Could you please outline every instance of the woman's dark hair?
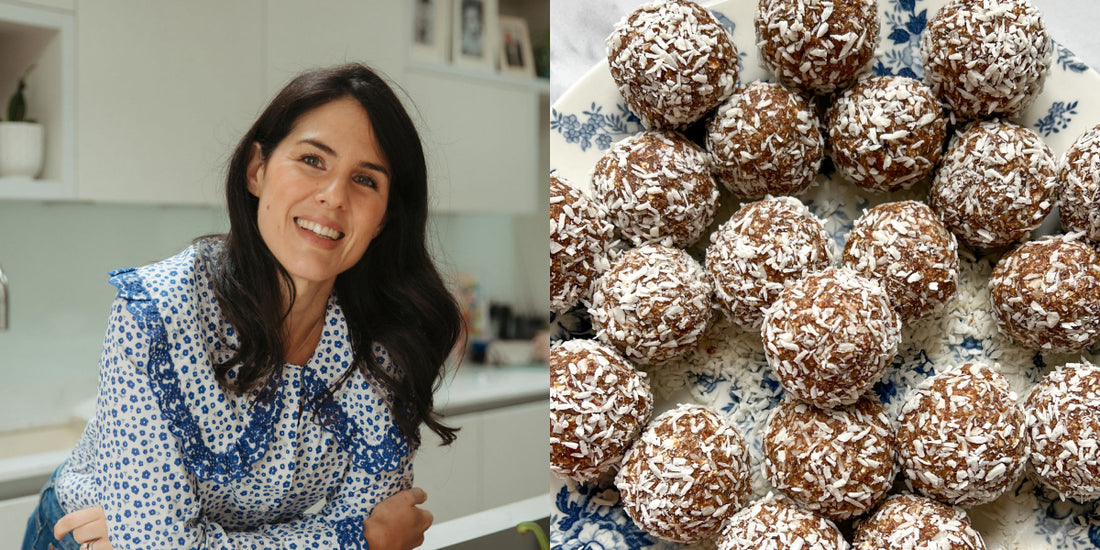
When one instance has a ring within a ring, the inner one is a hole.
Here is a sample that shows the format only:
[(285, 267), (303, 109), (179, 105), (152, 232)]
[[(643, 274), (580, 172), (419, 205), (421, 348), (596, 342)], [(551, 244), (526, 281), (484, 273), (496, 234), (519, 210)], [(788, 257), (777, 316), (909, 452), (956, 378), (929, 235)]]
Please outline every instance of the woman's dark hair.
[[(384, 225), (358, 263), (336, 277), (335, 290), (346, 319), (356, 362), (312, 406), (319, 413), (356, 368), (392, 392), (391, 413), (403, 435), (419, 445), (419, 426), (423, 422), (447, 444), (453, 441), (457, 430), (443, 425), (433, 407), (433, 391), (442, 383), (444, 362), (460, 336), (461, 315), (453, 297), (449, 294), (427, 251), (425, 230), (428, 212), (427, 177), (424, 154), (415, 126), (392, 89), (372, 70), (357, 63), (309, 71), (296, 77), (276, 96), (239, 143), (228, 166), (226, 193), (231, 226), (221, 257), (214, 264), (214, 291), (228, 320), (238, 331), (239, 343), (234, 356), (214, 367), (219, 384), (238, 392), (259, 390), (261, 398), (271, 398), (284, 363), (281, 326), (292, 304), (283, 304), (283, 289), (295, 296), (293, 282), (262, 240), (257, 223), (258, 199), (247, 190), (247, 166), (255, 142), (266, 160), (304, 114), (337, 99), (352, 97), (367, 111), (377, 139), (392, 172)], [(374, 344), (383, 346), (396, 368), (392, 376), (375, 359)], [(228, 372), (236, 365), (242, 365), (232, 381)]]

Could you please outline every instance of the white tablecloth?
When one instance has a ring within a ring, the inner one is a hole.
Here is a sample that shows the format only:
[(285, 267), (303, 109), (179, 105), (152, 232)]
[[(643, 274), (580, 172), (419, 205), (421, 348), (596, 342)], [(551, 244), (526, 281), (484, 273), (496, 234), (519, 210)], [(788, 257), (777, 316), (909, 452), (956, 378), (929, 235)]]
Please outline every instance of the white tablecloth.
[[(604, 41), (620, 18), (648, 0), (552, 0), (551, 5), (551, 101), (553, 102), (598, 61), (607, 57)], [(1100, 70), (1100, 3), (1095, 0), (1032, 0), (1033, 4), (1044, 14), (1049, 31), (1056, 40), (1073, 52), (1095, 70)]]

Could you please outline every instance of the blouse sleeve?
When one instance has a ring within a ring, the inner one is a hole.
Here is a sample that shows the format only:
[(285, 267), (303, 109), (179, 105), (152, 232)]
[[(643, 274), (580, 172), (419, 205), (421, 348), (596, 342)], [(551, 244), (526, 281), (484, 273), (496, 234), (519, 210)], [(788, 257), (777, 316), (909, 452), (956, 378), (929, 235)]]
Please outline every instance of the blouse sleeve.
[(350, 464), (341, 484), (329, 495), (328, 503), (320, 513), (246, 531), (231, 531), (203, 517), (202, 502), (197, 493), (198, 480), (186, 468), (178, 439), (174, 436), (152, 390), (148, 364), (158, 353), (170, 353), (150, 332), (157, 330), (138, 314), (139, 305), (120, 296), (113, 305), (101, 365), (97, 417), (101, 430), (98, 479), (99, 500), (105, 511), (111, 544), (117, 549), (173, 548), (217, 549), (316, 548), (367, 548), (361, 523), (377, 501), (412, 484), (411, 460), (405, 460), (397, 470), (370, 475)]

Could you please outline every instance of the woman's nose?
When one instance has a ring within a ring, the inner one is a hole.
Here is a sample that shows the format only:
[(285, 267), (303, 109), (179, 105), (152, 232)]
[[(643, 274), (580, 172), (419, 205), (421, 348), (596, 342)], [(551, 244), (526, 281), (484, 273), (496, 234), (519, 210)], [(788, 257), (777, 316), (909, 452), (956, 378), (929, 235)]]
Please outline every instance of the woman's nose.
[(347, 200), (348, 184), (342, 176), (334, 174), (333, 177), (326, 179), (318, 189), (315, 195), (316, 200), (321, 204), (330, 208), (338, 209), (345, 207)]

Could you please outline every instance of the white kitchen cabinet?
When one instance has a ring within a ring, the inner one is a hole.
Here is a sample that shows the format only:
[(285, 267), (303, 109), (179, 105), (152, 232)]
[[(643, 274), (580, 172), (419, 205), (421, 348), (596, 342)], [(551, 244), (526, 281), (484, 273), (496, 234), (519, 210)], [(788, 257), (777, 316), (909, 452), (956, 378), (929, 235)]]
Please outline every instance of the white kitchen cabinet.
[(76, 0), (20, 0), (21, 2), (52, 9), (62, 11), (72, 12), (74, 9)]
[[(412, 9), (404, 2), (260, 0), (170, 2), (130, 0), (30, 0), (35, 6), (18, 0), (0, 0), (0, 87), (9, 88), (28, 61), (37, 63), (28, 97), (40, 110), (35, 116), (47, 126), (46, 165), (40, 180), (0, 181), (0, 199), (9, 198), (187, 205), (222, 205), (225, 164), (241, 135), (276, 91), (301, 70), (351, 61), (366, 62), (394, 81), (423, 134), (428, 157), (433, 210), (438, 212), (536, 214), (547, 175), (539, 162), (546, 145), (545, 122), (538, 112), (548, 104), (548, 81), (505, 76), (492, 71), (454, 68), (447, 63), (409, 59)], [(546, 0), (502, 0), (501, 11), (528, 19), (533, 38), (545, 31), (549, 5)]]
[(421, 447), (414, 460), (414, 485), (423, 488), (429, 497), (424, 506), (433, 513), (435, 522), (445, 521), (482, 509), (480, 502), (482, 490), (479, 471), (481, 454), (482, 424), (478, 414), (456, 415), (443, 420), (445, 425), (461, 428), (456, 440), (449, 446), (440, 446), (441, 440), (430, 430), (422, 427), (420, 431), (422, 440)]
[(33, 495), (16, 498), (0, 500), (0, 540), (9, 541), (10, 548), (17, 548), (25, 533), (27, 523), (38, 504), (38, 495)]
[(32, 64), (35, 68), (28, 74), (25, 95), (28, 107), (28, 116), (42, 124), (45, 134), (43, 167), (38, 179), (19, 177), (0, 178), (0, 198), (72, 199), (75, 191), (74, 174), (75, 132), (74, 125), (75, 83), (74, 54), (75, 37), (73, 15), (67, 12), (0, 0), (0, 72), (0, 116), (6, 116), (7, 102), (16, 89), (19, 78)]
[(481, 475), (485, 488), (483, 508), (493, 508), (534, 496), (547, 494), (549, 484), (549, 402), (539, 402), (489, 411), (482, 417), (483, 449), (485, 454), (481, 463)]
[(494, 78), (463, 75), (460, 71), (435, 70), (411, 66), (406, 74), (406, 86), (415, 104), (412, 113), (417, 122), (426, 151), (432, 196), (432, 207), (435, 211), (475, 213), (530, 213), (537, 208), (541, 140), (539, 134), (539, 95), (530, 84), (501, 77)]
[(266, 0), (266, 60), (265, 91), (268, 97), (273, 97), (293, 76), (306, 69), (328, 66), (349, 62), (362, 62), (394, 80), (400, 80), (403, 69), (403, 59), (395, 45), (405, 43), (407, 34), (404, 26), (395, 24), (405, 17), (405, 2), (364, 2), (360, 0), (329, 0), (305, 2), (298, 0)]
[(263, 0), (194, 0), (186, 2), (147, 2), (136, 0), (100, 0), (79, 3), (76, 11), (78, 100), (77, 115), (78, 200), (172, 204), (222, 204), (224, 167), (238, 138), (247, 130), (263, 101)]
[(445, 417), (444, 423), (462, 428), (455, 443), (448, 447), (439, 447), (439, 438), (427, 429), (421, 429), (422, 446), (414, 461), (415, 485), (424, 488), (429, 497), (425, 507), (432, 512), (437, 523), (546, 493), (549, 489), (549, 401), (538, 401), (477, 412)]

